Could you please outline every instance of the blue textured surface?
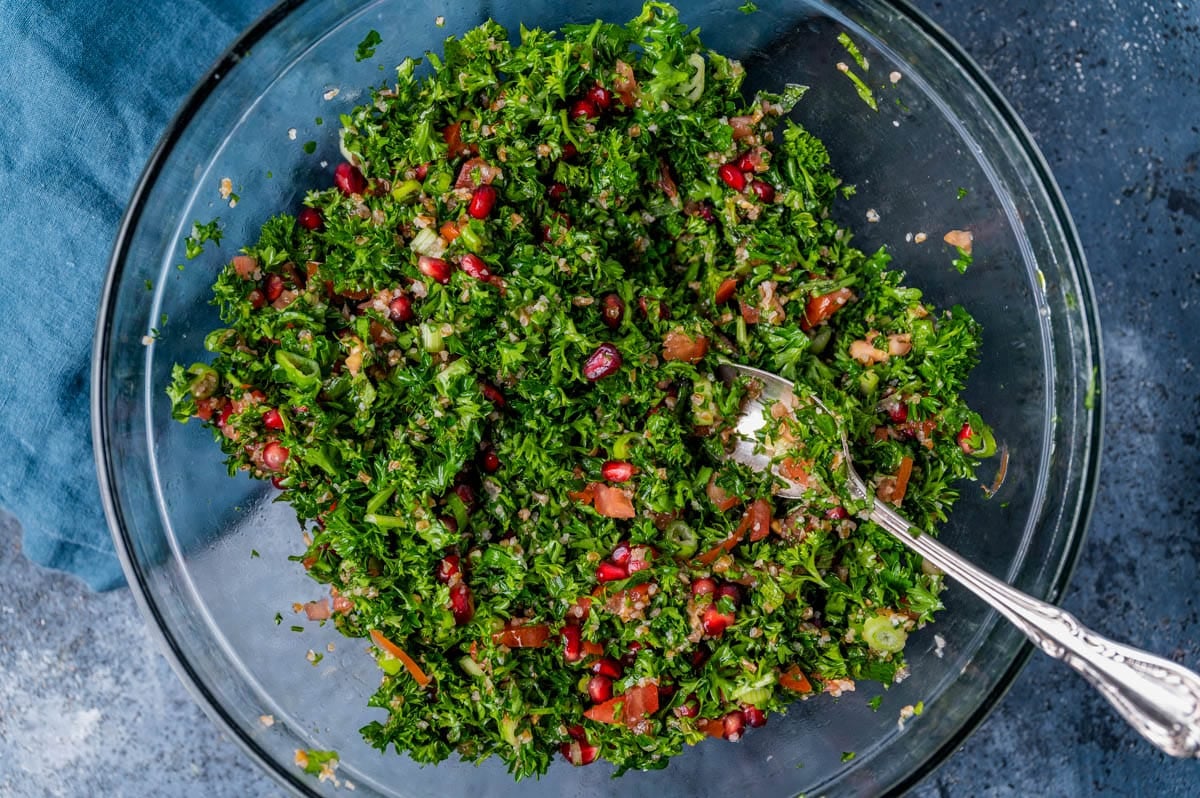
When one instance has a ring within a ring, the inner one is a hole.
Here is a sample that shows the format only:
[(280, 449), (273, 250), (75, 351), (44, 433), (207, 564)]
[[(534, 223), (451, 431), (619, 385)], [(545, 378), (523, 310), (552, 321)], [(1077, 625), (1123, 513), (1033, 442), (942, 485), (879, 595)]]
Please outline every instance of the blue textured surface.
[[(82, 573), (96, 587), (118, 578), (95, 492), (87, 425), (86, 378), (95, 300), (116, 221), (141, 166), (174, 108), (219, 52), (268, 3), (111, 4), (99, 15), (80, 3), (65, 26), (61, 4), (0, 0), (0, 58), (8, 75), (0, 118), (1, 225), (11, 241), (0, 288), (7, 388), (0, 397), (0, 501), (17, 519), (0, 522), (0, 760), (0, 796), (110, 795), (242, 796), (275, 794), (276, 789), (195, 707), (154, 650), (127, 591), (93, 594), (72, 578), (35, 567), (17, 550), (22, 527), (26, 555)], [(1200, 268), (1194, 252), (1200, 236), (1200, 10), (1191, 3), (1091, 2), (938, 3), (918, 3), (979, 62), (1024, 119), (1058, 179), (1086, 247), (1104, 323), (1107, 417), (1100, 491), (1087, 544), (1064, 604), (1105, 635), (1136, 642), (1194, 667), (1200, 664), (1200, 623), (1194, 604), (1200, 555), (1200, 459), (1196, 455), (1200, 386), (1193, 340), (1200, 307)], [(957, 753), (914, 791), (921, 795), (1187, 796), (1200, 794), (1200, 764), (1160, 756), (1122, 724), (1104, 702), (1062, 666), (1039, 657), (1018, 678), (1010, 694)], [(89, 88), (98, 73), (117, 76), (101, 94)]]

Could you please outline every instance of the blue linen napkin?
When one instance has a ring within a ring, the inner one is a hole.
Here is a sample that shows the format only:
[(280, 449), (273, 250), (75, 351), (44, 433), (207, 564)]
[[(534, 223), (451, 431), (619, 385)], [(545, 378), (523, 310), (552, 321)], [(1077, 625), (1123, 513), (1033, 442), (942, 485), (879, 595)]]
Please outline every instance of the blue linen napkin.
[(6, 246), (0, 264), (0, 370), (5, 388), (0, 389), (0, 505), (23, 525), (23, 551), (37, 563), (76, 574), (96, 590), (122, 585), (123, 576), (101, 508), (91, 444), (89, 410), (90, 359), (97, 306), (118, 222), (147, 157), (185, 95), (236, 36), (271, 5), (270, 0), (182, 0), (170, 3), (0, 0), (0, 74), (6, 74), (0, 99), (0, 226)]

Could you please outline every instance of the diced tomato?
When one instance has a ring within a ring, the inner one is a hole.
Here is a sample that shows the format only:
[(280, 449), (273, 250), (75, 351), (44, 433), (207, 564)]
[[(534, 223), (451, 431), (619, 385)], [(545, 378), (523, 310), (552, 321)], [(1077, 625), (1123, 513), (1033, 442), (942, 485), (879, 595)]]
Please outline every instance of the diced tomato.
[(584, 717), (595, 722), (611, 724), (621, 723), (622, 709), (626, 701), (626, 696), (622, 694), (591, 707), (583, 713)]
[(747, 526), (750, 542), (756, 542), (766, 537), (770, 532), (770, 526), (772, 518), (772, 509), (769, 502), (760, 498), (752, 502), (743, 520), (742, 524)]
[(623, 519), (634, 518), (636, 514), (632, 502), (630, 494), (624, 489), (613, 487), (600, 483), (594, 483), (594, 506), (598, 513), (605, 517)]
[(527, 624), (523, 625), (510, 625), (492, 634), (493, 643), (511, 648), (540, 648), (545, 646), (550, 637), (550, 628), (545, 624)]
[(779, 684), (786, 689), (800, 693), (807, 693), (812, 691), (812, 685), (806, 676), (801, 670), (798, 665), (793, 665), (779, 675)]
[(840, 288), (829, 293), (812, 297), (807, 301), (801, 324), (802, 329), (809, 330), (830, 318), (834, 313), (854, 298), (853, 292), (847, 288)]
[(672, 330), (666, 334), (663, 343), (663, 358), (667, 361), (682, 361), (690, 363), (697, 363), (708, 353), (709, 341), (707, 337), (698, 335), (694, 337), (682, 331)]
[(714, 304), (721, 305), (730, 300), (733, 296), (738, 285), (738, 279), (730, 277), (723, 280), (717, 289), (714, 296)]
[(717, 476), (715, 473), (710, 479), (706, 489), (706, 493), (709, 499), (716, 507), (720, 511), (724, 512), (734, 507), (742, 501), (741, 497), (729, 494), (721, 487), (716, 482)]

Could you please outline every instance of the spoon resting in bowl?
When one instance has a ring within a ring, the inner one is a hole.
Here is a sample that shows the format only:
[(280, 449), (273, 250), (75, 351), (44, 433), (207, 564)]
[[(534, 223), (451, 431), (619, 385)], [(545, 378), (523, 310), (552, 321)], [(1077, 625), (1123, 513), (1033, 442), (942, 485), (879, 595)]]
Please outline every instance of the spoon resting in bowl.
[[(717, 368), (717, 376), (728, 383), (743, 378), (757, 384), (758, 392), (743, 402), (729, 459), (759, 471), (773, 469), (773, 457), (763, 449), (755, 434), (767, 424), (767, 406), (777, 402), (794, 407), (796, 402), (808, 401), (836, 421), (849, 490), (855, 500), (871, 500), (868, 518), (990, 605), (1029, 637), (1043, 652), (1068, 664), (1094, 686), (1141, 735), (1170, 756), (1200, 759), (1200, 676), (1174, 662), (1110, 640), (1083, 626), (1075, 617), (1060, 608), (1027, 595), (983, 571), (930, 536), (922, 534), (885, 502), (872, 499), (867, 486), (855, 470), (841, 420), (815, 397), (798, 399), (792, 382), (771, 373), (726, 362)], [(784, 486), (775, 495), (784, 498), (799, 498), (806, 489), (776, 472)]]

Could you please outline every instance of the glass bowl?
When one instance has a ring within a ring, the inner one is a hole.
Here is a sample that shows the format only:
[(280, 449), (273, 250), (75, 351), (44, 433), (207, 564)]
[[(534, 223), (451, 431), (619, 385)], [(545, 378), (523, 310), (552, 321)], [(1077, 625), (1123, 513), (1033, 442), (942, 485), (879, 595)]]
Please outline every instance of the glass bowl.
[[(1007, 689), (1032, 649), (1017, 631), (951, 581), (938, 622), (910, 637), (911, 677), (888, 690), (877, 712), (867, 704), (882, 688), (865, 684), (848, 696), (805, 701), (737, 744), (710, 740), (679, 757), (665, 770), (612, 779), (606, 764), (577, 769), (559, 762), (540, 780), (515, 784), (496, 760), (478, 767), (453, 761), (423, 768), (394, 753), (380, 754), (361, 741), (358, 730), (378, 713), (365, 705), (380, 675), (364, 644), (311, 625), (294, 632), (293, 602), (318, 597), (319, 588), (289, 556), (303, 549), (294, 515), (267, 484), (229, 477), (207, 429), (172, 422), (165, 390), (172, 363), (204, 359), (203, 333), (218, 323), (208, 289), (217, 271), (271, 214), (297, 209), (307, 187), (328, 185), (338, 157), (337, 121), (404, 57), (440, 49), (443, 38), (493, 17), (509, 28), (632, 18), (641, 9), (638, 0), (572, 3), (438, 0), (348, 0), (339, 3), (285, 2), (245, 33), (186, 102), (146, 167), (120, 230), (99, 317), (93, 384), (94, 437), (105, 508), (132, 590), (182, 678), (205, 708), (271, 775), (301, 795), (331, 794), (336, 787), (303, 774), (292, 760), (297, 749), (334, 749), (341, 755), (338, 779), (352, 781), (360, 796), (518, 795), (882, 794), (912, 785), (953, 751)], [(737, 0), (681, 3), (681, 19), (701, 28), (707, 45), (744, 61), (751, 89), (799, 82), (812, 88), (794, 113), (829, 146), (837, 171), (859, 191), (836, 210), (865, 250), (886, 244), (909, 277), (939, 307), (962, 303), (984, 326), (985, 344), (968, 396), (1006, 444), (1012, 458), (1000, 494), (989, 500), (971, 484), (940, 535), (947, 544), (1029, 593), (1053, 601), (1061, 595), (1082, 540), (1095, 486), (1101, 424), (1099, 331), (1091, 288), (1072, 223), (1044, 161), (1010, 108), (973, 63), (934, 25), (906, 5), (869, 0), (758, 0), (756, 13), (741, 13)], [(836, 37), (845, 30), (861, 48), (880, 110), (868, 109), (837, 62), (854, 63)], [(191, 261), (183, 253), (193, 222), (220, 218), (225, 240)], [(974, 231), (975, 263), (960, 275), (941, 236), (955, 227)], [(355, 47), (372, 28), (383, 38), (374, 58), (355, 61)], [(899, 709), (920, 702), (925, 712), (900, 728)], [(234, 208), (218, 191), (227, 176), (238, 199)], [(314, 666), (305, 661), (309, 650), (324, 655)]]

